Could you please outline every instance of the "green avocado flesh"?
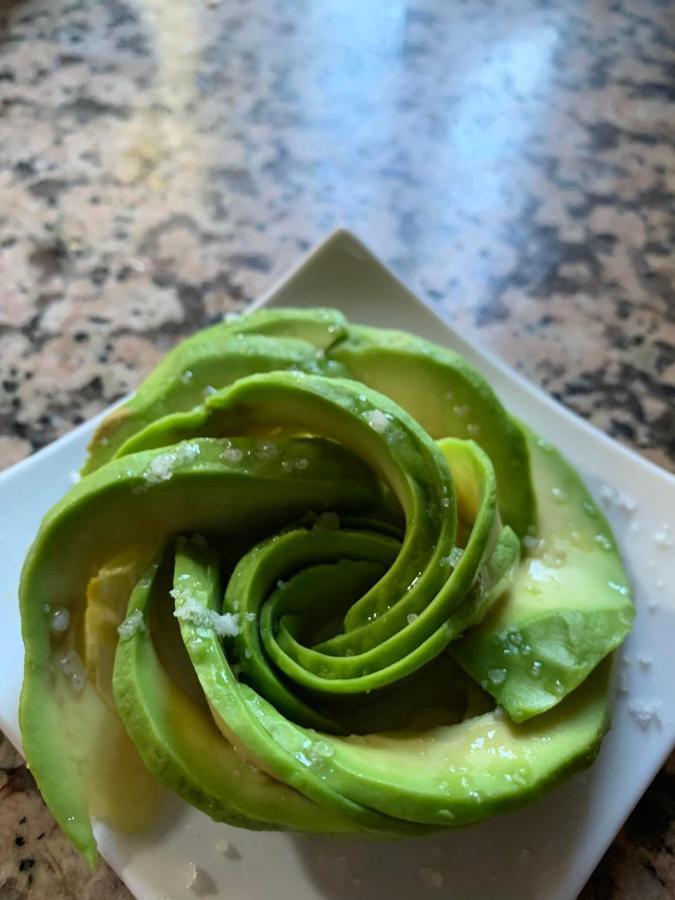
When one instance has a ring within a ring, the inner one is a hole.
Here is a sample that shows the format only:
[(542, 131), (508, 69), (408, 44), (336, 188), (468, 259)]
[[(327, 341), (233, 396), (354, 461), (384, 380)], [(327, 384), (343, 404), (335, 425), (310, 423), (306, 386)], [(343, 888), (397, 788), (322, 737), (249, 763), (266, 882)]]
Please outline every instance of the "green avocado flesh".
[(104, 418), (91, 441), (81, 480), (47, 515), (25, 561), (20, 589), (25, 666), (20, 715), (25, 753), (42, 793), (59, 823), (93, 867), (97, 857), (91, 819), (100, 816), (127, 830), (142, 829), (157, 811), (166, 788), (215, 819), (245, 828), (373, 837), (420, 835), (476, 822), (540, 796), (552, 784), (593, 760), (609, 721), (608, 678), (610, 655), (629, 632), (633, 617), (630, 590), (611, 531), (577, 474), (552, 446), (510, 416), (483, 377), (457, 354), (410, 335), (352, 325), (336, 310), (263, 311), (201, 331), (171, 351), (132, 397)]

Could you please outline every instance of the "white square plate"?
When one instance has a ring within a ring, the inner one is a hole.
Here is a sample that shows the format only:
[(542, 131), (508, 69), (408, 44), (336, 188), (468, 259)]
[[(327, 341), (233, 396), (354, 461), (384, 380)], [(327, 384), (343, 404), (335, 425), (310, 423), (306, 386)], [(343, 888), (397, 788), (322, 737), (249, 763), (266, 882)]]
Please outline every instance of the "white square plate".
[[(614, 503), (608, 511), (633, 582), (638, 612), (634, 631), (625, 645), (627, 692), (616, 700), (612, 728), (593, 767), (528, 808), (446, 836), (390, 844), (248, 832), (218, 824), (176, 800), (160, 825), (142, 838), (128, 838), (97, 822), (96, 830), (102, 853), (139, 900), (194, 900), (195, 890), (188, 887), (192, 863), (203, 871), (195, 887), (201, 895), (236, 900), (363, 898), (386, 900), (445, 896), (465, 900), (573, 900), (675, 742), (675, 654), (672, 649), (675, 632), (675, 548), (664, 538), (675, 531), (675, 479), (581, 421), (492, 357), (461, 338), (433, 311), (415, 297), (348, 233), (340, 231), (328, 238), (289, 276), (256, 305), (335, 306), (357, 322), (409, 330), (459, 351), (485, 375), (509, 409), (561, 448), (578, 468), (598, 501), (604, 485), (624, 492), (636, 501), (632, 513)], [(80, 467), (95, 419), (0, 476), (0, 595), (4, 623), (0, 633), (0, 728), (20, 748), (16, 711), (23, 666), (17, 601), (17, 586), (23, 557), (44, 513), (70, 487), (70, 473)], [(637, 712), (647, 706), (658, 708), (658, 715), (640, 724)]]

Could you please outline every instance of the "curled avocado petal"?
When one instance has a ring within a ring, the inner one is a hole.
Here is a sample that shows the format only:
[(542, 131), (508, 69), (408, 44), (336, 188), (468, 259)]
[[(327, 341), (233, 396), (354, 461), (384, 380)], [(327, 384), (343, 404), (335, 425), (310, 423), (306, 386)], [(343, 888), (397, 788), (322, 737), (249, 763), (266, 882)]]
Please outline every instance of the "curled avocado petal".
[(343, 370), (338, 362), (326, 358), (324, 351), (344, 333), (344, 319), (339, 313), (329, 310), (316, 310), (304, 313), (285, 311), (262, 311), (208, 328), (183, 341), (162, 360), (132, 397), (109, 414), (96, 430), (88, 447), (88, 457), (82, 469), (82, 474), (88, 474), (112, 458), (127, 439), (157, 418), (172, 412), (189, 410), (217, 387), (221, 387), (249, 374), (287, 369), (330, 374), (342, 374)]
[(486, 689), (517, 723), (547, 711), (583, 683), (590, 673), (629, 633), (635, 615), (629, 586), (609, 525), (575, 471), (549, 443), (526, 431), (538, 493), (540, 527), (537, 538), (529, 541), (512, 583), (490, 615), (452, 646), (453, 657)]
[(336, 787), (348, 791), (355, 801), (371, 805), (382, 813), (442, 827), (455, 827), (480, 821), (491, 815), (513, 809), (536, 797), (566, 776), (592, 762), (608, 725), (607, 692), (609, 665), (602, 664), (580, 688), (554, 709), (526, 723), (516, 724), (498, 708), (453, 725), (438, 725), (422, 732), (412, 729), (356, 736), (327, 738), (333, 751), (332, 765), (336, 775)]
[(25, 751), (38, 784), (60, 824), (93, 866), (97, 855), (90, 818), (111, 813), (121, 778), (145, 815), (160, 784), (213, 817), (241, 827), (386, 837), (419, 835), (472, 823), (526, 802), (593, 758), (608, 724), (608, 657), (632, 627), (630, 588), (611, 531), (574, 470), (552, 447), (510, 416), (481, 375), (456, 354), (410, 335), (352, 325), (337, 310), (264, 310), (199, 332), (170, 353), (132, 398), (105, 418), (91, 442), (84, 478), (47, 514), (25, 563), (21, 583), (22, 626), (26, 653), (20, 716)]
[(347, 337), (330, 350), (331, 357), (344, 365), (355, 379), (385, 394), (413, 415), (420, 425), (435, 439), (454, 437), (474, 440), (484, 449), (494, 465), (498, 484), (499, 505), (502, 518), (521, 538), (536, 531), (537, 523), (535, 490), (530, 475), (527, 443), (521, 428), (508, 414), (484, 378), (459, 354), (404, 332), (349, 325)]

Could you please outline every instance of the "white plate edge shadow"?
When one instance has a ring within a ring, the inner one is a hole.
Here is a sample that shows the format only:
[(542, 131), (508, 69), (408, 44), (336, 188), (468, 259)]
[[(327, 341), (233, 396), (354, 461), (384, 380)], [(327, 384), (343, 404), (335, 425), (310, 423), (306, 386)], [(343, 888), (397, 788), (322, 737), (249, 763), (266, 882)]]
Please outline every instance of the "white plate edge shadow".
[[(291, 272), (276, 282), (253, 306), (298, 302), (291, 294), (302, 294), (336, 254), (358, 269), (363, 264), (380, 279), (387, 279), (392, 296), (396, 297), (397, 314), (407, 319), (407, 328), (453, 346), (499, 384), (496, 389), (511, 410), (526, 417), (543, 435), (551, 438), (578, 465), (597, 497), (601, 482), (626, 489), (620, 473), (627, 468), (641, 480), (640, 506), (630, 522), (614, 508), (609, 515), (617, 532), (633, 579), (638, 581), (638, 616), (636, 631), (629, 642), (631, 654), (653, 655), (657, 665), (631, 667), (630, 684), (660, 699), (668, 679), (675, 675), (675, 667), (667, 655), (663, 617), (672, 615), (672, 608), (649, 613), (647, 605), (657, 593), (658, 580), (670, 583), (663, 573), (674, 572), (673, 557), (651, 547), (646, 520), (671, 523), (675, 504), (675, 477), (614, 441), (560, 405), (479, 346), (461, 337), (444, 319), (442, 310), (434, 309), (413, 295), (350, 233), (339, 229), (314, 248)], [(675, 703), (662, 710), (662, 722), (641, 732), (627, 711), (628, 700), (617, 703), (614, 729), (606, 740), (599, 762), (590, 770), (596, 782), (603, 784), (615, 761), (612, 753), (618, 732), (631, 736), (630, 744), (641, 751), (643, 764), (622, 799), (596, 823), (595, 839), (573, 853), (573, 864), (558, 866), (555, 896), (548, 888), (546, 897), (570, 900), (577, 893), (675, 741)], [(117, 838), (109, 829), (98, 826), (104, 854), (139, 898), (167, 896), (162, 888), (158, 894), (150, 885), (147, 865), (141, 865), (138, 852), (142, 846), (149, 853), (147, 843)], [(95, 424), (107, 411), (0, 475), (0, 496), (19, 480), (43, 470), (62, 455), (77, 458)], [(7, 691), (0, 712), (0, 724), (18, 745), (15, 711), (7, 709)], [(658, 559), (648, 585), (643, 571), (646, 558), (651, 551)], [(8, 660), (16, 659), (16, 650), (5, 637), (5, 670), (8, 680), (17, 673), (7, 671)], [(305, 299), (313, 305), (349, 305), (313, 295)], [(588, 456), (599, 448), (607, 455), (601, 462)], [(376, 317), (379, 325), (386, 325), (392, 310)], [(642, 515), (646, 519), (639, 532), (630, 532)], [(195, 827), (188, 822), (183, 828), (194, 837)], [(367, 315), (351, 312), (352, 319), (369, 319)], [(182, 833), (178, 839), (179, 846), (190, 842)], [(410, 303), (416, 316), (414, 326), (410, 322)], [(521, 888), (527, 880), (527, 870), (521, 871)], [(523, 813), (501, 818), (505, 822)], [(559, 798), (565, 787), (554, 792)], [(268, 840), (265, 851), (273, 850)]]

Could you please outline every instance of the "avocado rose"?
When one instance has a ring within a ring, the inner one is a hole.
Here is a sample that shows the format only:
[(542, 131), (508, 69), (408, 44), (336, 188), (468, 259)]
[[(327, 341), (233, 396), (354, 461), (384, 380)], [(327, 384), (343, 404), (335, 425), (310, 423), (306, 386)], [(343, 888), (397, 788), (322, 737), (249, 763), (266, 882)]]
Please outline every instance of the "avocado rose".
[(47, 514), (25, 562), (21, 585), (25, 669), (20, 714), (25, 753), (42, 793), (61, 826), (93, 866), (97, 857), (91, 818), (104, 815), (127, 827), (139, 827), (160, 783), (219, 821), (250, 828), (383, 837), (418, 835), (472, 823), (536, 797), (560, 778), (593, 760), (608, 722), (608, 657), (630, 630), (633, 614), (629, 588), (611, 531), (577, 474), (552, 446), (509, 415), (484, 379), (457, 354), (410, 335), (349, 324), (336, 310), (261, 311), (199, 332), (170, 352), (132, 398), (105, 417), (94, 435), (79, 483)]

